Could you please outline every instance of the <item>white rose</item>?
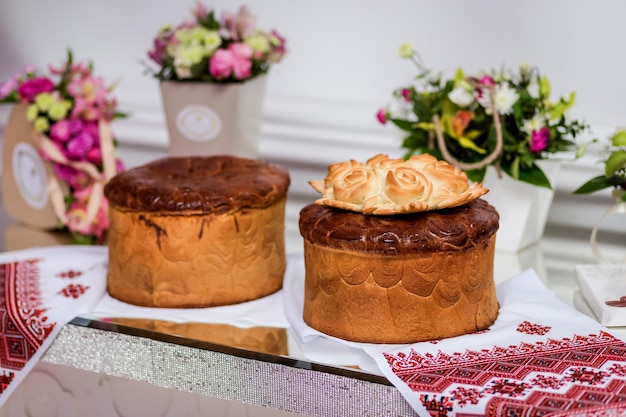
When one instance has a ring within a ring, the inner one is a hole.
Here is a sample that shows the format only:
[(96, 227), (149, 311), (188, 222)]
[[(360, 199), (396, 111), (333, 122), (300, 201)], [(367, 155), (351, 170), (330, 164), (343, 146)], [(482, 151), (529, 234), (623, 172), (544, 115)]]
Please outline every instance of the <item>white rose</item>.
[(530, 119), (524, 120), (522, 127), (522, 130), (529, 135), (534, 131), (538, 131), (545, 126), (544, 120), (545, 119), (538, 114), (536, 114)]
[(474, 96), (472, 93), (462, 86), (458, 86), (451, 91), (448, 95), (448, 98), (454, 103), (463, 108), (469, 106), (474, 100)]

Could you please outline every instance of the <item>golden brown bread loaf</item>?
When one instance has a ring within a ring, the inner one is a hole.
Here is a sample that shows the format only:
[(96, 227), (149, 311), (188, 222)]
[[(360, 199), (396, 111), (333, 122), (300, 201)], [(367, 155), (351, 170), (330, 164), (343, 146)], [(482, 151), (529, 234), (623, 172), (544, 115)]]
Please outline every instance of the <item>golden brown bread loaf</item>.
[(288, 172), (282, 167), (263, 161), (224, 156), (166, 158), (117, 174), (104, 188), (110, 207), (108, 292), (115, 298), (135, 305), (161, 307), (203, 307), (238, 303), (259, 298), (281, 289), (285, 265), (284, 232), (284, 210), (289, 180)]
[[(322, 199), (303, 208), (300, 213), (299, 228), (304, 240), (305, 270), (305, 293), (303, 318), (308, 325), (326, 334), (350, 341), (373, 343), (410, 343), (456, 336), (485, 329), (495, 321), (499, 309), (493, 277), (495, 239), (500, 220), (497, 211), (484, 200), (474, 199), (459, 206), (414, 213), (390, 215), (370, 215), (329, 206)], [(324, 189), (332, 188), (336, 179), (331, 170)], [(460, 170), (455, 175), (465, 176)]]

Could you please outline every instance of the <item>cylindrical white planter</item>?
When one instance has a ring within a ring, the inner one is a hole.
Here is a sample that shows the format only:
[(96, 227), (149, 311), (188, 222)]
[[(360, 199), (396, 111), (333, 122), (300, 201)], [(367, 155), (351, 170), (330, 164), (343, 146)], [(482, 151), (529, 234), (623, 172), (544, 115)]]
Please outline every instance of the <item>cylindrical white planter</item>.
[(260, 76), (246, 82), (221, 84), (200, 82), (162, 81), (160, 84), (162, 100), (170, 141), (170, 152), (172, 156), (210, 155), (225, 154), (250, 158), (257, 158), (265, 90), (266, 76)]
[[(500, 179), (494, 168), (489, 166), (483, 184), (489, 191), (483, 198), (496, 208), (500, 216), (500, 228), (497, 233), (496, 242), (496, 251), (517, 253), (539, 241), (543, 235), (554, 194), (554, 190), (536, 186), (523, 182), (515, 180), (503, 173)], [(545, 161), (540, 166), (554, 187), (560, 166), (558, 161)]]

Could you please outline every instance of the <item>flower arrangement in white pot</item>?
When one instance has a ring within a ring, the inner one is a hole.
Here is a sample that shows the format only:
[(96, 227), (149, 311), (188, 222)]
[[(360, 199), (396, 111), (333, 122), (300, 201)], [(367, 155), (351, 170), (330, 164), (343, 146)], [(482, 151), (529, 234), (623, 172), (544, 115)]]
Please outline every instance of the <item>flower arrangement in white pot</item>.
[(9, 120), (3, 146), (3, 182), (4, 202), (9, 214), (29, 224), (47, 228), (67, 228), (76, 244), (101, 244), (105, 241), (109, 225), (107, 201), (102, 192), (107, 181), (125, 167), (116, 153), (117, 143), (113, 137), (110, 125), (112, 121), (127, 115), (117, 111), (117, 100), (111, 95), (114, 85), (106, 86), (102, 77), (95, 76), (92, 63), (75, 62), (69, 50), (67, 58), (60, 66), (49, 66), (49, 74), (42, 74), (31, 65), (0, 85), (0, 103), (17, 103)]
[[(460, 67), (449, 80), (443, 78), (441, 72), (427, 68), (411, 44), (406, 42), (399, 50), (400, 57), (415, 64), (417, 71), (414, 81), (394, 90), (392, 103), (379, 110), (376, 116), (380, 122), (394, 124), (404, 135), (401, 146), (407, 150), (406, 156), (421, 153), (429, 153), (464, 170), (472, 182), (484, 182), (491, 192), (484, 197), (496, 206), (501, 216), (501, 229), (510, 226), (510, 230), (501, 232), (497, 244), (499, 249), (516, 252), (537, 241), (542, 235), (553, 194), (551, 180), (547, 174), (545, 161), (553, 159), (554, 154), (575, 149), (575, 138), (589, 127), (585, 123), (567, 116), (568, 111), (575, 103), (575, 94), (571, 93), (554, 100), (550, 99), (551, 87), (548, 79), (528, 64), (522, 64), (515, 71), (506, 69), (488, 70), (474, 75), (466, 74)], [(518, 186), (523, 189), (496, 200), (496, 187), (504, 192)], [(527, 210), (507, 216), (506, 211), (512, 211), (526, 205)], [(520, 203), (514, 203), (509, 199), (516, 196), (527, 195)], [(548, 167), (556, 175), (557, 167)], [(526, 224), (526, 219), (534, 224)]]
[(286, 53), (286, 39), (275, 30), (267, 31), (257, 28), (257, 17), (242, 5), (235, 14), (225, 12), (219, 19), (213, 10), (198, 2), (193, 10), (192, 19), (176, 26), (166, 25), (159, 30), (148, 55), (154, 65), (148, 67), (148, 72), (160, 81), (163, 102), (170, 138), (172, 155), (226, 153), (250, 157), (256, 157), (265, 88), (265, 76), (273, 65), (281, 61)]

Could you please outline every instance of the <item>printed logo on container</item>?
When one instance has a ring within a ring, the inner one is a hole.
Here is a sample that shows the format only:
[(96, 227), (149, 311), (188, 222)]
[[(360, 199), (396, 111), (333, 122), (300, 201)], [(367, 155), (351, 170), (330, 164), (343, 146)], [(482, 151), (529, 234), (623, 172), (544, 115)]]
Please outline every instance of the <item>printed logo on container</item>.
[(48, 201), (47, 176), (43, 162), (37, 151), (30, 145), (21, 141), (13, 148), (12, 161), (13, 175), (17, 188), (25, 202), (33, 208), (39, 210), (44, 208)]
[(176, 119), (176, 124), (178, 129), (184, 137), (192, 141), (201, 142), (209, 141), (217, 137), (221, 130), (221, 121), (217, 113), (208, 107), (195, 105), (185, 107), (178, 112)]

